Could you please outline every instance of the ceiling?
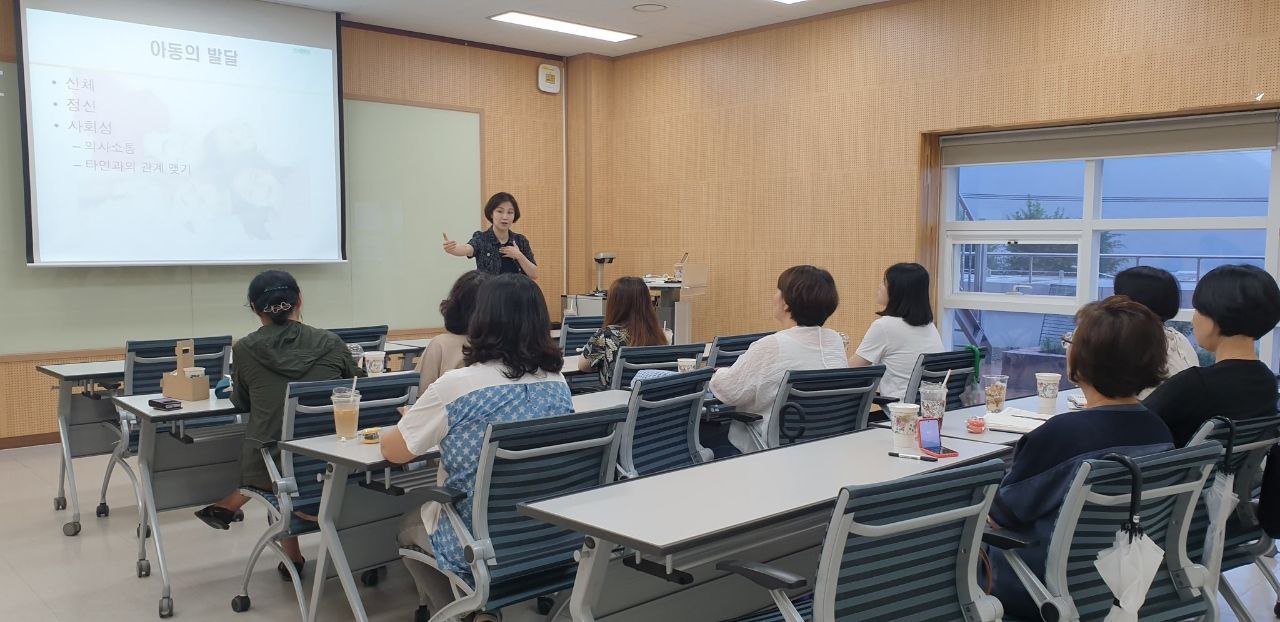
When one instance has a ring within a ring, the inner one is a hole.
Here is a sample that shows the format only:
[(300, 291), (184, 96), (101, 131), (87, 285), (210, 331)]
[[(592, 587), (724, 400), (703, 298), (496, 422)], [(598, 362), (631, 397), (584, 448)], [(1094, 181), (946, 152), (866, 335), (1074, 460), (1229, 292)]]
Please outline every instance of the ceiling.
[[(809, 0), (789, 5), (769, 0), (273, 0), (281, 3), (339, 12), (345, 20), (564, 56), (592, 53), (608, 56), (616, 56), (875, 3), (884, 0)], [(640, 35), (635, 40), (612, 43), (492, 21), (488, 18), (509, 11), (516, 11)], [(631, 7), (641, 3), (658, 3), (668, 6), (666, 10), (650, 13), (636, 11)]]

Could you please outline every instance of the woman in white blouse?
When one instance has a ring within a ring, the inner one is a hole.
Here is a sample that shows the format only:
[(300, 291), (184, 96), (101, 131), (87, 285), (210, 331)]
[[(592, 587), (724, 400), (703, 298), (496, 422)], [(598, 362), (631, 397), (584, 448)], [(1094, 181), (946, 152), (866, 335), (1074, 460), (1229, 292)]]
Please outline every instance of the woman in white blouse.
[(883, 396), (901, 399), (921, 354), (940, 352), (944, 350), (940, 334), (933, 322), (934, 318), (930, 302), (930, 281), (928, 271), (918, 263), (898, 263), (886, 269), (883, 281), (878, 289), (876, 301), (880, 317), (871, 324), (851, 361), (852, 366), (884, 365), (886, 370), (879, 386), (879, 393)]
[(742, 412), (761, 415), (763, 419), (749, 424), (733, 422), (729, 431), (729, 441), (739, 452), (748, 453), (763, 448), (768, 419), (784, 374), (790, 370), (844, 368), (848, 366), (843, 340), (838, 332), (822, 327), (838, 306), (839, 298), (834, 280), (828, 271), (809, 265), (791, 267), (780, 275), (774, 300), (774, 318), (781, 326), (781, 330), (752, 344), (731, 367), (719, 369), (710, 381), (709, 388), (716, 398)]
[[(1176, 278), (1169, 271), (1149, 266), (1137, 266), (1118, 273), (1114, 280), (1114, 294), (1125, 296), (1145, 306), (1158, 316), (1166, 324), (1164, 328), (1167, 347), (1167, 366), (1162, 378), (1167, 379), (1188, 368), (1199, 366), (1199, 359), (1187, 336), (1166, 325), (1177, 313), (1181, 306), (1181, 288)], [(1151, 387), (1139, 394), (1139, 399), (1144, 399), (1154, 391), (1156, 387)]]

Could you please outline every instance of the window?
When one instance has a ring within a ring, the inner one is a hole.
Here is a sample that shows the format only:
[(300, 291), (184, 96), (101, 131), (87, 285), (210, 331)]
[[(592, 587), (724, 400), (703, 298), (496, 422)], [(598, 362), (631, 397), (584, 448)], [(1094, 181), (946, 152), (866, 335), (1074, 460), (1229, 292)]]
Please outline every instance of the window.
[[(982, 345), (992, 349), (988, 370), (1009, 375), (1011, 395), (1032, 394), (1036, 371), (1061, 371), (1066, 367), (1059, 337), (1072, 326), (1074, 313), (1082, 304), (1112, 295), (1116, 273), (1138, 265), (1159, 267), (1172, 273), (1182, 286), (1182, 309), (1169, 325), (1194, 340), (1190, 326), (1192, 293), (1200, 277), (1217, 266), (1240, 263), (1256, 265), (1275, 273), (1280, 265), (1280, 202), (1270, 189), (1280, 187), (1280, 163), (1276, 157), (1279, 123), (1275, 112), (957, 137), (943, 139), (944, 197), (940, 261), (940, 328), (949, 346)], [(1258, 344), (1264, 361), (1280, 364), (1279, 329)], [(1212, 364), (1213, 356), (1196, 346), (1202, 364)]]

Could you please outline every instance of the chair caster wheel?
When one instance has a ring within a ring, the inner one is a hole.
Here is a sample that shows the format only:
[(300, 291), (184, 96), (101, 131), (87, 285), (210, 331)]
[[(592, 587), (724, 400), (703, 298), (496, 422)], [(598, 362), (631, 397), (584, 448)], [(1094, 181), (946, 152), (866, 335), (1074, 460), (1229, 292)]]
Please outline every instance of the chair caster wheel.
[(81, 526), (79, 522), (73, 521), (64, 524), (62, 530), (65, 536), (73, 537), (79, 534), (81, 530)]
[(363, 585), (367, 587), (373, 587), (378, 585), (380, 579), (379, 577), (378, 568), (373, 568), (375, 569), (368, 570), (362, 573), (360, 579)]
[(110, 512), (109, 506), (105, 503), (99, 503), (95, 510), (96, 517), (108, 517)]
[(536, 603), (536, 609), (537, 613), (544, 616), (549, 614), (552, 610), (555, 604), (555, 599), (548, 597), (538, 597)]
[(151, 570), (149, 561), (145, 559), (137, 560), (136, 567), (137, 577), (142, 578), (150, 576)]
[(249, 595), (238, 595), (233, 598), (231, 606), (233, 611), (237, 613), (248, 611), (251, 605), (251, 601)]
[(164, 618), (170, 618), (173, 614), (173, 601), (171, 597), (162, 597), (159, 601), (159, 617)]
[(54, 505), (55, 511), (61, 511), (66, 509), (67, 505), (65, 497), (54, 497)]
[[(135, 529), (135, 536), (140, 537), (143, 531), (142, 526), (138, 525)], [(145, 538), (150, 538), (152, 534), (150, 526), (148, 525), (145, 530)]]

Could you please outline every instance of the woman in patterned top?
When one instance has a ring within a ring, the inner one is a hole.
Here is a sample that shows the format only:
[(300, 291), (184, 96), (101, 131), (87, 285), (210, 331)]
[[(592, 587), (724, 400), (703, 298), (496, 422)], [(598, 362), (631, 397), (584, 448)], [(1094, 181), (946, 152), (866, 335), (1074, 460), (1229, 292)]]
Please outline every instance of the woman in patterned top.
[(583, 372), (597, 370), (602, 384), (607, 387), (610, 383), (618, 350), (625, 346), (644, 346), (667, 345), (669, 341), (659, 323), (647, 286), (640, 277), (621, 277), (612, 284), (608, 293), (604, 326), (593, 335), (584, 346), (578, 369)]
[[(473, 494), (480, 450), (489, 423), (529, 420), (573, 413), (570, 391), (560, 371), (564, 361), (558, 345), (550, 339), (545, 299), (536, 284), (522, 275), (507, 274), (487, 280), (479, 290), (464, 353), (466, 367), (444, 373), (418, 399), (397, 425), (383, 432), (381, 444), (382, 456), (395, 463), (406, 463), (438, 446), (441, 455), (437, 484), (463, 492), (466, 496), (452, 505), (467, 529), (471, 530)], [(419, 619), (426, 619), (425, 611), (438, 611), (454, 600), (449, 575), (474, 584), (455, 526), (448, 520), (441, 520), (442, 508), (437, 502), (426, 502), (418, 515), (407, 516), (400, 535), (401, 544), (412, 544), (434, 556), (438, 569), (405, 560), (420, 593)], [(483, 613), (465, 618), (470, 621), (497, 620), (491, 614)]]
[(444, 234), (443, 250), (450, 255), (475, 259), (478, 271), (490, 274), (523, 274), (534, 280), (538, 279), (538, 271), (528, 238), (511, 230), (512, 225), (520, 219), (520, 211), (517, 201), (510, 193), (500, 192), (493, 195), (484, 206), (484, 216), (492, 225), (489, 229), (474, 232), (469, 242), (460, 245)]

